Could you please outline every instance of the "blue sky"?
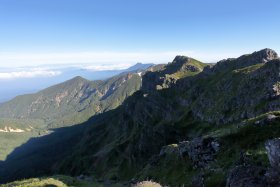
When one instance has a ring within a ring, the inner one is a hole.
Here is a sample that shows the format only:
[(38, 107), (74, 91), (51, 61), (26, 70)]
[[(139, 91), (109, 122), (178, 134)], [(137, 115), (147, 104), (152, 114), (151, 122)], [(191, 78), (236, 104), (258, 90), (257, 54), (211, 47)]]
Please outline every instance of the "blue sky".
[(150, 62), (159, 63), (171, 61), (176, 54), (192, 56), (206, 62), (211, 62), (228, 57), (236, 57), (244, 53), (249, 53), (267, 47), (280, 51), (280, 0), (274, 0), (0, 0), (0, 66), (15, 66), (64, 63), (123, 63)]

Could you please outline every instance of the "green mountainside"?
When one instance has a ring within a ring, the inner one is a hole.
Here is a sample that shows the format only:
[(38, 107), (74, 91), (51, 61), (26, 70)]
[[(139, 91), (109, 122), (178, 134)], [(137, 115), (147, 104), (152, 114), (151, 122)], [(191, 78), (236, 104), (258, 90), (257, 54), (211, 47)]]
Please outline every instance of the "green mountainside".
[(141, 71), (143, 74), (146, 70), (143, 68), (151, 67), (143, 64), (139, 64), (132, 67), (132, 72), (126, 72), (103, 81), (90, 81), (81, 77), (77, 77), (62, 83), (43, 90), (37, 93), (19, 96), (10, 101), (0, 105), (0, 160), (4, 160), (9, 153), (13, 151), (13, 149), (28, 141), (32, 137), (39, 137), (51, 133), (52, 129), (74, 125), (87, 121), (90, 117), (113, 109), (119, 106), (125, 99), (136, 91), (140, 89), (142, 80), (141, 75)]
[(48, 128), (59, 126), (57, 127), (67, 126), (83, 122), (93, 115), (116, 108), (125, 98), (140, 88), (141, 84), (141, 77), (136, 73), (128, 73), (119, 75), (104, 81), (90, 81), (81, 77), (77, 77), (65, 82), (51, 87), (34, 94), (19, 96), (12, 100), (0, 106), (0, 117), (4, 118), (19, 119), (39, 119), (44, 121)]
[(214, 65), (202, 63), (189, 57), (177, 56), (172, 63), (156, 67), (154, 71), (145, 73), (142, 78), (142, 87), (125, 100), (120, 106), (93, 117), (83, 124), (62, 129), (44, 137), (31, 140), (8, 156), (0, 171), (0, 180), (7, 181), (23, 178), (57, 174), (64, 174), (74, 176), (86, 175), (93, 176), (96, 180), (113, 182), (120, 181), (128, 181), (127, 185), (143, 180), (150, 179), (157, 181), (164, 185), (175, 186), (270, 186), (277, 184), (278, 171), (273, 167), (278, 160), (266, 152), (272, 149), (269, 140), (280, 137), (280, 60), (276, 52), (270, 49), (265, 49), (260, 51), (234, 59), (223, 60)]

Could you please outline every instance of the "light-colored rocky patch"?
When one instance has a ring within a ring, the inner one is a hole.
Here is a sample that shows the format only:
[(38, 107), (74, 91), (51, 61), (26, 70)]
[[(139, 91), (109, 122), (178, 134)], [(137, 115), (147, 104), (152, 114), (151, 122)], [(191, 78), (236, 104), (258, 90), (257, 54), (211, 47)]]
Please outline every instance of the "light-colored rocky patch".
[(26, 131), (18, 128), (14, 128), (5, 126), (5, 128), (4, 129), (0, 129), (0, 132), (3, 132), (8, 133), (10, 132), (21, 133)]

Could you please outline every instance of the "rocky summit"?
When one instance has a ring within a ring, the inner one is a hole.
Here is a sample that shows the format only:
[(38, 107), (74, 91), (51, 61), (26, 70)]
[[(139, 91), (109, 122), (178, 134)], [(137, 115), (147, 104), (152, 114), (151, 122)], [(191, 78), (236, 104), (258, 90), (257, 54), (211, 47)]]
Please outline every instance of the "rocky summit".
[[(0, 181), (7, 182), (24, 178), (39, 177), (58, 174), (68, 175), (82, 180), (80, 176), (108, 186), (118, 185), (127, 186), (139, 184), (145, 180), (158, 182), (165, 186), (207, 186), (211, 187), (268, 186), (280, 186), (280, 139), (280, 60), (276, 52), (270, 49), (264, 49), (259, 51), (233, 58), (226, 59), (213, 64), (204, 63), (189, 57), (177, 56), (169, 64), (150, 67), (145, 73), (137, 74), (122, 75), (106, 86), (104, 82), (96, 82), (94, 86), (90, 83), (82, 79), (78, 79), (73, 85), (73, 93), (82, 97), (74, 97), (80, 105), (91, 105), (92, 109), (98, 107), (100, 112), (83, 123), (59, 129), (42, 137), (32, 139), (11, 153), (1, 165), (0, 174)], [(29, 114), (35, 115), (38, 109), (34, 106), (47, 107), (51, 101), (55, 108), (73, 100), (69, 95), (66, 84), (63, 92), (56, 93), (48, 97), (42, 97), (43, 91), (31, 99), (26, 107), (30, 109)], [(134, 76), (142, 81), (140, 89), (135, 88), (133, 94), (125, 89)], [(120, 104), (111, 108), (103, 102), (107, 98)], [(12, 115), (16, 105), (9, 103), (8, 113)], [(119, 90), (126, 97), (113, 97), (115, 90)], [(17, 113), (18, 117), (26, 113)], [(72, 108), (77, 109), (74, 102)], [(92, 104), (93, 99), (98, 105)]]

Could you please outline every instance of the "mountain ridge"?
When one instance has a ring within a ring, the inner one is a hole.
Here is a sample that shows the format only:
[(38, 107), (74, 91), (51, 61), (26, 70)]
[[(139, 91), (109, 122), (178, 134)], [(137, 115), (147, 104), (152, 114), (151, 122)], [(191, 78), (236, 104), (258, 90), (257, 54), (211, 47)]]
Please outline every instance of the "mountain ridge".
[[(234, 180), (234, 169), (242, 166), (259, 168), (258, 164), (266, 168), (270, 168), (264, 144), (267, 140), (280, 137), (280, 125), (279, 121), (280, 113), (280, 88), (279, 84), (280, 60), (276, 54), (266, 49), (239, 58), (221, 62), (211, 67), (207, 64), (202, 64), (198, 61), (187, 57), (175, 57), (173, 63), (161, 66), (153, 72), (148, 72), (142, 76), (143, 81), (142, 88), (124, 100), (123, 104), (113, 110), (98, 115), (81, 125), (84, 129), (68, 139), (80, 140), (70, 145), (60, 158), (47, 161), (36, 148), (32, 149), (25, 153), (11, 154), (5, 164), (13, 163), (16, 167), (6, 171), (11, 176), (18, 168), (25, 169), (31, 166), (39, 171), (45, 170), (47, 174), (61, 173), (76, 176), (83, 174), (92, 175), (101, 180), (123, 181), (151, 179), (173, 186), (185, 185), (189, 186), (196, 180), (206, 186), (226, 186), (227, 180)], [(30, 163), (25, 159), (25, 155), (33, 155), (38, 162), (41, 158), (53, 167), (50, 168), (40, 168), (40, 163)], [(50, 143), (46, 146), (40, 144), (40, 151), (49, 152), (49, 146), (57, 145)], [(25, 173), (25, 177), (33, 177), (37, 174), (31, 171)], [(262, 172), (257, 177), (263, 179)], [(246, 177), (242, 174), (239, 178)], [(264, 169), (264, 173), (269, 171)]]

